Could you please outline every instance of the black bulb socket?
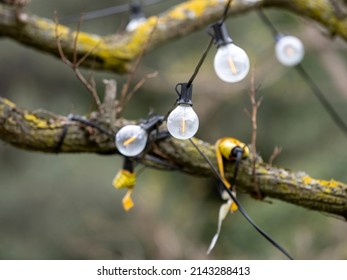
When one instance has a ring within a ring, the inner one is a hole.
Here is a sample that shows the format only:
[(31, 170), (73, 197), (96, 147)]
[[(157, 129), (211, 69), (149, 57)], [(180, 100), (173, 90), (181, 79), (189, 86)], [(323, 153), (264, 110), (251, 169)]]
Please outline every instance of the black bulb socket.
[(144, 17), (144, 15), (142, 11), (142, 6), (140, 2), (138, 1), (132, 1), (130, 5), (130, 17), (131, 19), (140, 18)]
[[(192, 106), (193, 105), (192, 100), (192, 92), (193, 84), (191, 83), (181, 83), (177, 84), (175, 89), (179, 97), (177, 101), (177, 104), (180, 105), (185, 104), (183, 105), (188, 105)], [(178, 86), (181, 86), (180, 91), (178, 90)]]
[(278, 33), (274, 38), (276, 43), (277, 42), (282, 38), (286, 36), (285, 35), (280, 33)]
[(149, 133), (156, 128), (157, 128), (161, 125), (164, 120), (164, 118), (163, 116), (153, 115), (139, 125), (142, 127), (148, 133)]
[(126, 170), (132, 173), (134, 172), (134, 164), (132, 160), (128, 157), (124, 157), (123, 166), (123, 170)]
[(218, 48), (222, 46), (224, 46), (228, 44), (231, 44), (233, 41), (229, 35), (225, 23), (218, 22), (213, 24), (212, 24), (209, 26), (207, 31), (209, 35), (213, 37), (214, 38), (214, 42), (217, 47)]
[(231, 150), (230, 157), (230, 159), (235, 159), (239, 156), (237, 155), (241, 153), (241, 155), (242, 155), (244, 151), (243, 150), (240, 146), (237, 146), (235, 147)]

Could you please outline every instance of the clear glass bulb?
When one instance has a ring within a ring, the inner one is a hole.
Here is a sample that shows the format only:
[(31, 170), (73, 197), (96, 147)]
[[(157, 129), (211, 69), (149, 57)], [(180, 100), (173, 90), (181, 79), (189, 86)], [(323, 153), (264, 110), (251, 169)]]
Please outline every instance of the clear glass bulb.
[(140, 154), (144, 150), (147, 143), (148, 135), (146, 131), (141, 126), (137, 125), (128, 125), (121, 128), (117, 133), (115, 137), (116, 146), (120, 153), (126, 156), (136, 156)]
[(291, 36), (282, 36), (277, 42), (275, 46), (276, 57), (280, 63), (286, 66), (294, 66), (300, 63), (302, 60), (304, 56), (304, 48), (303, 44), (297, 37)]
[(197, 115), (192, 108), (192, 106), (184, 104), (180, 104), (172, 111), (168, 117), (167, 123), (167, 127), (170, 134), (174, 137), (178, 139), (188, 139), (192, 137), (196, 134), (199, 126), (199, 120)]
[(248, 56), (244, 50), (233, 44), (226, 44), (228, 45), (220, 46), (218, 49), (214, 59), (214, 65), (215, 71), (219, 78), (225, 82), (234, 83), (239, 81), (245, 78), (249, 72), (250, 66), (250, 62)]
[(131, 19), (127, 25), (125, 29), (127, 32), (131, 32), (135, 30), (139, 25), (146, 21), (146, 18), (144, 17), (137, 17), (132, 19)]

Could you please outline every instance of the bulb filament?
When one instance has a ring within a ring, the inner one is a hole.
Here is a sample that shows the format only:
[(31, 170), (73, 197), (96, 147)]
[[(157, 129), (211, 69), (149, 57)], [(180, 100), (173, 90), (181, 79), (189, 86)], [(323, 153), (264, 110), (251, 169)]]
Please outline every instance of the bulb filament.
[(286, 46), (284, 50), (286, 54), (288, 57), (292, 57), (294, 55), (295, 51), (293, 47), (291, 46)]
[(131, 137), (124, 141), (123, 144), (125, 146), (127, 146), (133, 142), (137, 139), (137, 135), (135, 135)]
[(185, 118), (183, 116), (182, 119), (182, 135), (184, 135), (185, 134), (186, 126)]
[(237, 70), (235, 65), (231, 57), (228, 57), (228, 63), (231, 70), (234, 75), (237, 74)]

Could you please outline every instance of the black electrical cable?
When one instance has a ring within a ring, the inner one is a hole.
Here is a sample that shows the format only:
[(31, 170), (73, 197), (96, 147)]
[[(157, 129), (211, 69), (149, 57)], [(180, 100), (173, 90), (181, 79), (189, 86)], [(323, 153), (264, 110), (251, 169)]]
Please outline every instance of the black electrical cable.
[(241, 161), (243, 153), (243, 151), (241, 148), (237, 153), (236, 155), (234, 171), (233, 177), (230, 183), (232, 189), (235, 188), (237, 176), (238, 175), (239, 165)]
[[(98, 130), (111, 138), (115, 137), (114, 136), (114, 134), (103, 128), (92, 122), (81, 117), (71, 114), (68, 116), (68, 120), (71, 121), (75, 121), (83, 124), (97, 129)], [(65, 124), (63, 128), (62, 133), (60, 136), (55, 148), (55, 153), (59, 153), (61, 151), (61, 147), (63, 146), (68, 130), (68, 124)]]
[[(288, 259), (293, 260), (293, 259), (285, 249), (283, 248), (266, 233), (259, 227), (257, 226), (249, 216), (243, 207), (240, 203), (232, 193), (232, 192), (223, 182), (223, 180), (219, 173), (216, 169), (213, 164), (210, 160), (200, 149), (193, 141), (192, 139), (188, 139), (195, 148), (208, 164), (210, 168), (213, 172), (219, 184), (223, 186), (225, 190), (237, 206), (240, 212), (247, 221), (266, 239), (276, 248), (284, 254)], [(233, 183), (235, 183), (237, 174), (238, 174), (238, 167), (235, 166), (234, 176), (233, 181)], [(238, 162), (240, 162), (242, 156), (241, 156)]]
[[(123, 5), (114, 6), (89, 12), (83, 13), (83, 21), (85, 21), (113, 15), (123, 13), (129, 11), (129, 4), (121, 4)], [(64, 24), (74, 23), (79, 21), (81, 17), (80, 15), (73, 15), (69, 16), (61, 17), (59, 21)], [(145, 1), (141, 1), (143, 2), (143, 6), (146, 6), (156, 4), (163, 1), (164, 0), (149, 0)]]
[(299, 73), (306, 83), (311, 89), (314, 94), (331, 117), (335, 123), (340, 129), (341, 131), (347, 135), (347, 125), (344, 121), (335, 110), (324, 95), (323, 93), (306, 71), (300, 63), (299, 65), (295, 66), (296, 71)]
[(177, 105), (177, 102), (178, 98), (170, 108), (164, 117), (163, 121), (166, 121), (168, 118), (171, 112), (175, 109)]
[[(192, 75), (187, 84), (187, 87), (189, 87), (193, 82), (206, 58), (213, 44), (214, 40), (214, 38), (212, 37), (207, 47), (201, 57)], [(224, 9), (222, 17), (220, 22), (221, 24), (225, 22), (229, 9), (232, 0), (229, 0), (226, 5)]]
[(72, 115), (70, 115), (69, 118), (69, 120), (74, 121), (76, 121), (86, 125), (97, 129), (98, 130), (111, 138), (114, 138), (114, 134), (111, 132), (90, 121), (81, 117), (76, 116)]
[(194, 72), (189, 80), (187, 84), (187, 88), (188, 87), (192, 84), (200, 69), (208, 54), (208, 53), (212, 46), (214, 41), (214, 38), (212, 37), (208, 45), (200, 59), (194, 71)]
[(61, 148), (63, 144), (67, 134), (68, 130), (68, 126), (65, 124), (62, 130), (62, 132), (60, 136), (58, 141), (54, 150), (55, 153), (59, 153), (61, 152)]
[(233, 0), (229, 0), (226, 5), (225, 7), (221, 21), (221, 24), (224, 23), (227, 17), (229, 11), (230, 5)]
[(257, 13), (258, 15), (266, 26), (268, 27), (272, 34), (274, 39), (276, 40), (277, 37), (280, 33), (275, 27), (269, 19), (264, 13), (262, 10), (258, 10)]
[[(336, 111), (328, 100), (318, 86), (303, 67), (301, 63), (295, 66), (296, 70), (305, 82), (310, 88), (313, 93), (326, 111), (329, 114), (333, 121), (343, 133), (347, 135), (347, 124)], [(264, 13), (264, 12), (258, 9), (258, 14), (263, 22), (269, 29), (273, 35), (275, 41), (281, 34), (275, 27), (270, 20)]]

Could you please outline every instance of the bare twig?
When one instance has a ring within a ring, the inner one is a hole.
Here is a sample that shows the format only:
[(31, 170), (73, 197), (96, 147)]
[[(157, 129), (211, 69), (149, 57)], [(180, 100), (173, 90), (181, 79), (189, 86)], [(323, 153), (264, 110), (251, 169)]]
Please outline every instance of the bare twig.
[(101, 42), (99, 41), (96, 45), (87, 52), (85, 53), (83, 57), (76, 62), (76, 67), (79, 67), (93, 52), (97, 49)]
[(77, 61), (77, 46), (78, 36), (79, 36), (82, 23), (83, 19), (83, 14), (81, 14), (80, 17), (79, 21), (77, 22), (76, 35), (74, 38), (73, 45), (73, 65), (76, 65)]
[(277, 145), (274, 149), (272, 154), (269, 159), (269, 164), (272, 165), (274, 160), (275, 160), (282, 151), (282, 148), (281, 147), (277, 147)]
[(100, 110), (101, 102), (99, 97), (97, 93), (96, 84), (94, 80), (92, 74), (89, 79), (86, 79), (79, 69), (79, 66), (92, 54), (95, 49), (99, 46), (100, 42), (88, 51), (82, 58), (78, 60), (77, 47), (78, 38), (80, 33), (80, 29), (82, 21), (82, 16), (77, 26), (73, 43), (73, 57), (71, 62), (66, 56), (61, 45), (60, 39), (61, 35), (58, 30), (59, 23), (58, 22), (57, 14), (55, 11), (55, 24), (56, 42), (58, 50), (61, 60), (73, 70), (76, 76), (92, 95), (94, 101), (99, 111)]
[(251, 72), (250, 88), (249, 95), (251, 102), (252, 107), (252, 111), (250, 114), (247, 110), (246, 113), (250, 116), (252, 124), (252, 138), (251, 142), (252, 148), (251, 146), (252, 160), (252, 178), (256, 195), (256, 198), (260, 199), (264, 199), (260, 191), (256, 177), (256, 170), (257, 152), (256, 148), (257, 136), (257, 113), (262, 101), (262, 97), (258, 100), (256, 100), (256, 92), (258, 91), (259, 87), (255, 88), (255, 80), (254, 67)]
[[(137, 57), (135, 62), (132, 66), (129, 73), (126, 83), (123, 86), (120, 95), (119, 103), (118, 108), (118, 118), (121, 115), (127, 102), (129, 102), (129, 101), (135, 92), (140, 88), (145, 81), (141, 82), (141, 81), (129, 92), (130, 85), (134, 77), (135, 72), (136, 72), (145, 53), (152, 39), (154, 33), (157, 27), (158, 22), (156, 22), (153, 28), (150, 33), (147, 41), (138, 57)], [(145, 78), (146, 81), (149, 78)], [(138, 85), (141, 84), (139, 88)]]
[(147, 80), (157, 77), (159, 72), (157, 71), (154, 72), (149, 74), (148, 74), (137, 83), (131, 91), (127, 94), (126, 99), (124, 103), (124, 106), (128, 103), (136, 91), (138, 91)]

